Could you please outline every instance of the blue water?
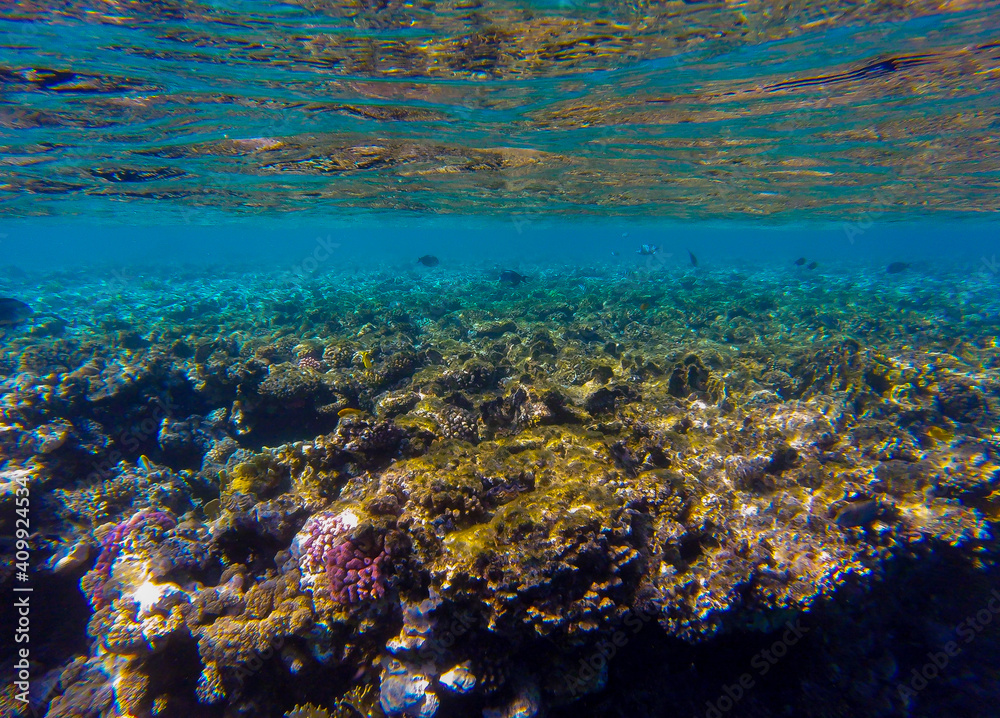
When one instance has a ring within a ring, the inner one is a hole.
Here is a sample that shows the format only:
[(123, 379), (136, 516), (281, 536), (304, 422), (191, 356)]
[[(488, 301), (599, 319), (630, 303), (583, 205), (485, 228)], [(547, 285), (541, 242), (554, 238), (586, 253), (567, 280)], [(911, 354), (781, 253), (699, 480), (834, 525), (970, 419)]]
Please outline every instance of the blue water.
[[(996, 715), (1000, 694), (1000, 218), (1000, 11), (996, 2), (603, 2), (576, 0), (61, 1), (0, 6), (0, 700), (0, 715), (58, 718), (508, 718), (799, 717), (944, 718)], [(30, 622), (14, 601), (31, 594)]]
[(9, 222), (0, 241), (5, 263), (36, 270), (91, 266), (107, 271), (130, 266), (205, 264), (293, 272), (316, 253), (324, 257), (313, 273), (335, 272), (347, 268), (409, 267), (417, 255), (435, 254), (453, 268), (488, 263), (547, 268), (599, 263), (626, 269), (643, 266), (637, 251), (643, 243), (662, 247), (658, 270), (683, 269), (689, 264), (688, 249), (697, 255), (703, 267), (776, 269), (803, 255), (840, 270), (882, 267), (893, 261), (922, 262), (926, 267), (974, 273), (994, 271), (994, 256), (1000, 253), (1000, 227), (988, 221), (853, 222), (764, 226), (747, 222), (686, 223), (614, 219), (580, 220), (521, 215), (510, 218), (434, 218), (430, 217), (360, 218), (312, 224), (293, 221), (221, 223), (215, 226), (94, 226), (81, 222)]

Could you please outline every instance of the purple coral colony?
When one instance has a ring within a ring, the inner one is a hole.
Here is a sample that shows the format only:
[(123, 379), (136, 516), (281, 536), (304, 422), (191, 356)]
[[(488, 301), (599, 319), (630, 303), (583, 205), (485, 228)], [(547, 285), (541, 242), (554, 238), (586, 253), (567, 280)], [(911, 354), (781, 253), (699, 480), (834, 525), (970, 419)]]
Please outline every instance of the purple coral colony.
[[(264, 275), (191, 274), (169, 279), (190, 302), (212, 296), (191, 313), (154, 287), (115, 287), (81, 276), (38, 280), (82, 286), (59, 296), (58, 312), (77, 315), (74, 325), (42, 316), (46, 295), (30, 297), (41, 317), (8, 334), (2, 352), (2, 522), (12, 516), (17, 486), (28, 486), (33, 504), (31, 579), (36, 603), (30, 710), (50, 718), (450, 716), (839, 716), (964, 715), (994, 694), (1000, 666), (994, 614), (1000, 391), (995, 286), (966, 278), (963, 296), (946, 290), (951, 278), (913, 275), (895, 283), (865, 272), (827, 278), (821, 295), (783, 269), (748, 275), (702, 268), (695, 283), (683, 271), (654, 291), (642, 277), (595, 267), (600, 283), (582, 295), (572, 270), (536, 270), (533, 283), (512, 288), (476, 272), (457, 270), (400, 282), (391, 272), (317, 277), (308, 291)], [(128, 320), (109, 315), (111, 292), (131, 308)], [(13, 557), (0, 575), (8, 589), (18, 581)], [(5, 716), (20, 711), (11, 687), (2, 697)], [(248, 304), (239, 288), (248, 282), (261, 301)]]

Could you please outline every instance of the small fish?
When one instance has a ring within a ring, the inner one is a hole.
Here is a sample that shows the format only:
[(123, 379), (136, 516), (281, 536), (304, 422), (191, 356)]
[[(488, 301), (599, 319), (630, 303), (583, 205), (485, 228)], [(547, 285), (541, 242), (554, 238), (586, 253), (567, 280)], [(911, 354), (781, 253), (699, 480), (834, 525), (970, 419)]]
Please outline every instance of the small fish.
[(691, 264), (694, 268), (698, 266), (698, 260), (696, 256), (689, 250), (688, 251), (688, 252)]
[(360, 358), (362, 362), (365, 369), (371, 369), (373, 365), (371, 358), (371, 350), (362, 350), (355, 353), (355, 358)]
[(641, 303), (639, 307), (640, 311), (644, 312), (649, 308), (649, 304), (647, 303)]
[(812, 262), (811, 262), (807, 265), (807, 269), (811, 270), (815, 270), (818, 266), (818, 262), (814, 261)]
[(338, 411), (338, 417), (343, 418), (363, 415), (365, 412), (360, 409), (349, 407), (342, 409)]
[(846, 528), (867, 526), (873, 522), (878, 518), (880, 511), (880, 507), (878, 502), (874, 500), (868, 500), (848, 504), (837, 514), (836, 523), (842, 527)]
[(513, 287), (519, 285), (524, 282), (530, 281), (531, 279), (511, 270), (503, 270), (500, 272), (499, 281), (503, 284), (508, 284)]
[(614, 250), (611, 251), (611, 256), (616, 257), (620, 256), (620, 253)]
[(802, 267), (801, 266), (805, 265), (807, 261), (805, 257), (800, 257), (794, 261), (794, 265), (798, 266)]
[(221, 503), (219, 499), (212, 499), (203, 505), (202, 510), (205, 516), (210, 520), (215, 520), (221, 514)]
[(439, 260), (436, 256), (430, 255), (425, 255), (417, 259), (417, 262), (427, 267), (433, 267), (439, 265)]
[(896, 261), (889, 264), (886, 270), (888, 274), (895, 274), (900, 273), (906, 270), (911, 266), (909, 263), (901, 262)]
[(27, 319), (33, 312), (32, 308), (25, 303), (13, 298), (0, 298), (0, 326), (12, 326), (21, 323)]
[(654, 245), (643, 244), (637, 252), (639, 254), (642, 256), (650, 256), (654, 255), (658, 252), (659, 248), (658, 246)]

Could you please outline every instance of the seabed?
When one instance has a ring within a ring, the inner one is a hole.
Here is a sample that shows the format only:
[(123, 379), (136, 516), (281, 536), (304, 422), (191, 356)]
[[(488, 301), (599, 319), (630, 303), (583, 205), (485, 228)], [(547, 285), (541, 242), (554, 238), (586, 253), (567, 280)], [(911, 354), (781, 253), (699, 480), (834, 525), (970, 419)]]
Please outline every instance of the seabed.
[[(18, 486), (31, 494), (32, 711), (50, 718), (129, 716), (485, 716), (812, 716), (991, 715), (998, 683), (996, 524), (999, 517), (1000, 303), (993, 275), (923, 265), (886, 275), (885, 268), (650, 268), (616, 265), (525, 268), (526, 283), (499, 282), (497, 270), (442, 265), (301, 274), (150, 268), (119, 282), (80, 269), (0, 277), (2, 293), (17, 290), (36, 310), (29, 323), (5, 329), (0, 368), (2, 387), (0, 531), (12, 535)], [(1, 697), (6, 714), (26, 714), (10, 682)], [(18, 569), (10, 551), (0, 579), (16, 586)]]

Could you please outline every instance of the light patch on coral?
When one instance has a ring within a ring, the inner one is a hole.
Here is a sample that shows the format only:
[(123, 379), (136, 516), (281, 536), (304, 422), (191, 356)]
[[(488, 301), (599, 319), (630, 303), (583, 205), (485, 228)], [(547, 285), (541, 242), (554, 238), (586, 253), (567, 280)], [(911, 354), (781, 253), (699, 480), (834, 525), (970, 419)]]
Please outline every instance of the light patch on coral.
[(438, 680), (443, 686), (454, 693), (465, 694), (473, 690), (477, 682), (476, 676), (472, 672), (470, 662), (465, 662), (455, 666), (441, 675)]
[(139, 605), (139, 611), (138, 615), (140, 619), (145, 618), (156, 612), (164, 610), (162, 604), (164, 598), (184, 593), (182, 589), (174, 584), (156, 584), (147, 579), (133, 590), (129, 597)]
[(345, 510), (338, 515), (338, 519), (343, 526), (345, 530), (351, 530), (357, 527), (360, 521), (357, 515), (353, 512), (349, 510)]

